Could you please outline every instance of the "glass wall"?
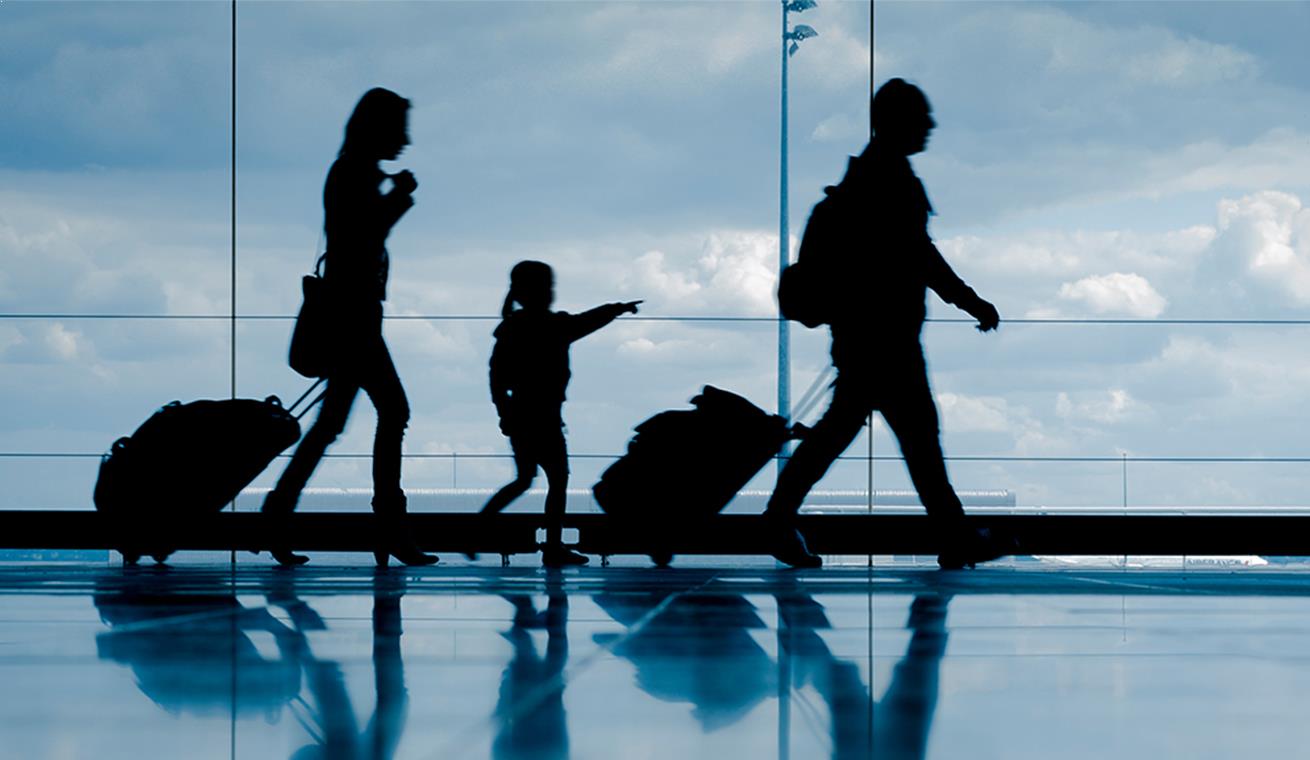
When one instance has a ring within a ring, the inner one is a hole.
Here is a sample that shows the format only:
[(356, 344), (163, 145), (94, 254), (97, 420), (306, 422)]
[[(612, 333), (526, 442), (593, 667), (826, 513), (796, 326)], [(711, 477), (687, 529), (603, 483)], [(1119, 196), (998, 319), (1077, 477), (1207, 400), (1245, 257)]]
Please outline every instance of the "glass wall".
[[(549, 262), (557, 271), (557, 307), (575, 312), (606, 301), (645, 299), (640, 318), (626, 318), (574, 346), (567, 418), (575, 487), (584, 490), (625, 446), (634, 424), (715, 384), (775, 408), (780, 49), (778, 8), (772, 3), (259, 2), (229, 3), (14, 3), (2, 6), (6, 113), (0, 145), (0, 350), (5, 413), (0, 421), (1, 508), (88, 509), (99, 454), (166, 401), (229, 396), (295, 398), (307, 385), (284, 362), (301, 280), (323, 248), (321, 190), (351, 108), (368, 87), (387, 86), (412, 100), (410, 148), (383, 169), (417, 175), (416, 204), (394, 230), (386, 333), (413, 407), (404, 477), (419, 510), (449, 508), (441, 489), (494, 489), (512, 470), (487, 389), (486, 367), (510, 266), (525, 258)], [(1001, 310), (1000, 332), (980, 336), (962, 313), (930, 296), (924, 339), (957, 488), (1010, 491), (1019, 507), (1304, 507), (1301, 403), (1310, 229), (1307, 83), (1296, 34), (1307, 19), (1306, 3), (912, 3), (824, 2), (790, 20), (816, 29), (789, 60), (790, 233), (793, 249), (811, 206), (867, 142), (867, 92), (896, 75), (922, 86), (939, 122), (926, 152), (912, 159), (936, 210), (930, 231), (955, 270)], [(347, 430), (313, 480), (305, 509), (366, 509), (373, 412), (362, 398)], [(872, 437), (855, 443), (821, 488), (895, 490), (909, 487), (895, 444), (877, 419)], [(793, 400), (827, 367), (827, 335), (792, 326)], [(237, 506), (253, 510), (285, 460), (258, 479)], [(235, 54), (235, 260), (231, 162)], [(769, 467), (749, 487), (771, 486)]]

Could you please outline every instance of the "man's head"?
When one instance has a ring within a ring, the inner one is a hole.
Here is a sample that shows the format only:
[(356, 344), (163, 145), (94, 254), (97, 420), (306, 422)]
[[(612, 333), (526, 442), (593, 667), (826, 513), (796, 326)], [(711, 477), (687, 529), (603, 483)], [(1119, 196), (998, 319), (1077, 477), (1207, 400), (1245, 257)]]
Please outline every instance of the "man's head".
[(912, 155), (925, 149), (929, 133), (937, 125), (931, 116), (931, 108), (922, 90), (900, 78), (892, 78), (873, 94), (870, 104), (870, 126), (880, 143), (904, 155)]

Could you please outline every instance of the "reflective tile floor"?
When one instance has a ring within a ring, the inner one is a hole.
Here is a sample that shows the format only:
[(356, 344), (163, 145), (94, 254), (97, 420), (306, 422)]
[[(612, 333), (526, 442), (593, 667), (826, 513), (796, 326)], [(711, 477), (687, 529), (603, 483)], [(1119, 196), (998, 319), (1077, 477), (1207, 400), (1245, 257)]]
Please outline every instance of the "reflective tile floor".
[(1307, 757), (1310, 741), (1310, 573), (1266, 571), (1204, 572), (846, 569), (802, 573), (748, 566), (723, 569), (591, 568), (561, 572), (470, 565), (386, 572), (311, 564), (294, 572), (256, 566), (0, 566), (0, 757), (27, 760), (90, 758), (342, 758), (561, 758), (715, 760), (746, 758), (1222, 758)]

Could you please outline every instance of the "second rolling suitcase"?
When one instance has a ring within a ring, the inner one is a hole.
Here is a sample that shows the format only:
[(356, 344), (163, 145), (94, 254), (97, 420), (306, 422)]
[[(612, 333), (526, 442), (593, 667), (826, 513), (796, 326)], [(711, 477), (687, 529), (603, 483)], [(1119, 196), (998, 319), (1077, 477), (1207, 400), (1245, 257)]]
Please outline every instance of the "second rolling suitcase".
[[(765, 412), (742, 396), (708, 385), (690, 401), (694, 409), (665, 411), (639, 424), (625, 454), (605, 471), (592, 489), (599, 506), (608, 514), (631, 520), (680, 520), (714, 515), (723, 510), (734, 497), (780, 451), (785, 442), (797, 434), (783, 417)], [(668, 561), (666, 556), (652, 555), (660, 565)]]

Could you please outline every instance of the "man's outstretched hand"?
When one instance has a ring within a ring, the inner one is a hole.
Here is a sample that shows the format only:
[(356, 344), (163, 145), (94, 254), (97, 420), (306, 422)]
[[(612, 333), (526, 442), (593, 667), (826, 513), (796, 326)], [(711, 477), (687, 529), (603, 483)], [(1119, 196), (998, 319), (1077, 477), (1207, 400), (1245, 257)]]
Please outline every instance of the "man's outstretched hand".
[(986, 300), (979, 298), (975, 302), (968, 304), (965, 310), (978, 321), (977, 329), (982, 332), (993, 331), (999, 326), (1000, 316), (995, 306)]

